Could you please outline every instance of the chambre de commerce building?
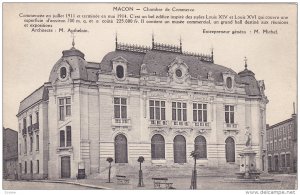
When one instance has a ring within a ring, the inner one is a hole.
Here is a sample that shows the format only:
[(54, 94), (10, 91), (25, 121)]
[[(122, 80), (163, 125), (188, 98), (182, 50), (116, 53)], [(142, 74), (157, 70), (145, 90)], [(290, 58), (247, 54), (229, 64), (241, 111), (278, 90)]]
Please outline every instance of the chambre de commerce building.
[(238, 73), (221, 65), (214, 64), (213, 53), (206, 55), (183, 52), (181, 41), (179, 46), (169, 45), (158, 43), (152, 40), (152, 47), (140, 46), (118, 43), (116, 38), (116, 50), (106, 54), (100, 63), (86, 61), (83, 53), (74, 47), (74, 40), (72, 49), (62, 51), (62, 56), (53, 67), (48, 81), (21, 102), (17, 116), (19, 124), (19, 172), (23, 178), (75, 178), (79, 169), (85, 169), (86, 174), (98, 173), (107, 168), (106, 158), (111, 156), (116, 164), (136, 166), (138, 156), (144, 156), (146, 165), (176, 165), (183, 166), (192, 164), (193, 160), (189, 155), (194, 149), (200, 152), (198, 164), (215, 167), (220, 166), (231, 166), (239, 164), (239, 152), (245, 147), (246, 139), (246, 128), (252, 133), (252, 147), (257, 154), (256, 164), (259, 169), (264, 170), (266, 165), (265, 122), (267, 98), (264, 93), (264, 82), (256, 80), (253, 72), (247, 69), (247, 62), (244, 70)]

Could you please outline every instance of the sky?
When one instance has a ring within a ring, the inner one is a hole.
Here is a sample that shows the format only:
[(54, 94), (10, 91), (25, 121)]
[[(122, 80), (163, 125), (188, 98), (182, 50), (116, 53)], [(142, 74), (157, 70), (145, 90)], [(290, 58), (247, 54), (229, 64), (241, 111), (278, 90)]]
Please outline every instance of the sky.
[[(194, 15), (234, 15), (238, 16), (255, 14), (262, 16), (289, 16), (288, 25), (232, 25), (152, 24), (102, 24), (53, 24), (54, 29), (63, 28), (78, 28), (87, 29), (88, 33), (75, 33), (75, 47), (83, 52), (87, 61), (100, 62), (105, 54), (115, 49), (115, 35), (117, 31), (119, 42), (151, 46), (151, 37), (154, 32), (156, 42), (172, 44), (178, 44), (181, 36), (184, 51), (189, 51), (209, 54), (213, 47), (215, 63), (231, 68), (238, 73), (244, 69), (244, 56), (248, 58), (248, 68), (254, 72), (257, 80), (264, 80), (266, 88), (265, 93), (269, 100), (267, 107), (267, 123), (271, 125), (290, 118), (293, 111), (293, 104), (297, 99), (297, 51), (296, 6), (284, 4), (270, 4), (266, 5), (260, 4), (228, 4), (224, 5), (210, 4), (176, 4), (154, 4), (148, 5), (141, 4), (137, 5), (129, 5), (142, 10), (146, 7), (159, 8), (173, 7), (195, 9)], [(18, 126), (16, 114), (21, 101), (39, 87), (48, 81), (51, 69), (62, 55), (62, 51), (71, 48), (72, 38), (70, 32), (31, 32), (31, 28), (24, 27), (24, 18), (20, 17), (20, 13), (27, 14), (64, 14), (68, 13), (81, 15), (90, 14), (106, 15), (111, 14), (120, 14), (113, 11), (113, 6), (125, 6), (114, 4), (71, 4), (40, 4), (15, 4), (3, 4), (3, 126), (17, 130)], [(204, 34), (202, 29), (213, 30), (245, 30), (247, 34), (236, 35), (212, 34)], [(248, 34), (256, 30), (277, 30), (278, 34), (273, 35), (267, 34)], [(141, 11), (134, 14), (159, 14), (159, 13)], [(175, 15), (187, 15), (188, 13), (171, 12)]]

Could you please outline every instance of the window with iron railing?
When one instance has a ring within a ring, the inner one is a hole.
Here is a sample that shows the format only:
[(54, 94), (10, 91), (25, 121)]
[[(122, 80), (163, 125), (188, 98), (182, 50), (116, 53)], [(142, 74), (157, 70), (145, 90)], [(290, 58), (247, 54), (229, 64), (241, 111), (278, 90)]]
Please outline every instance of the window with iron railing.
[(207, 104), (193, 103), (193, 121), (196, 122), (207, 122)]
[(172, 120), (175, 121), (187, 121), (187, 105), (186, 103), (178, 102), (172, 102)]
[(164, 125), (165, 122), (166, 124), (165, 107), (165, 101), (151, 100), (149, 101), (150, 113), (150, 118), (151, 124), (156, 125)]
[(234, 124), (234, 106), (229, 105), (225, 105), (225, 122), (228, 124)]
[(121, 119), (126, 119), (127, 117), (127, 99), (125, 98), (115, 97), (114, 100), (114, 118)]

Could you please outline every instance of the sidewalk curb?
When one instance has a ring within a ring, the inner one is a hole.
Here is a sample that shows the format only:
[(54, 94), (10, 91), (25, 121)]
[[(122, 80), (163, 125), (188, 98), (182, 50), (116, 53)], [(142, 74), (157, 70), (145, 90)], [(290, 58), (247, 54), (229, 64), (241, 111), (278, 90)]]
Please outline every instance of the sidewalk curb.
[(86, 187), (98, 189), (109, 190), (112, 188), (108, 188), (103, 186), (99, 186), (87, 184), (80, 183), (68, 181), (60, 180), (29, 180), (27, 181), (36, 182), (52, 183), (61, 183), (75, 185)]

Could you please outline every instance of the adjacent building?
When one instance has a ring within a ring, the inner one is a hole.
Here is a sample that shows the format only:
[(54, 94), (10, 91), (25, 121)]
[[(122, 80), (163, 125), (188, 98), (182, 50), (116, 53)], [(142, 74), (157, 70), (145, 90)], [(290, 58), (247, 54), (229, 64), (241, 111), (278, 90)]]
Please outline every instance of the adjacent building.
[(268, 166), (268, 172), (282, 172), (284, 173), (297, 172), (297, 115), (294, 113), (291, 118), (273, 125), (271, 126), (267, 126), (267, 144)]
[(262, 80), (256, 80), (255, 75), (252, 71), (247, 69), (246, 60), (244, 70), (238, 73), (229, 68), (215, 64), (213, 52), (207, 55), (183, 52), (181, 41), (179, 46), (156, 43), (152, 37), (152, 47), (141, 46), (119, 43), (116, 38), (116, 50), (106, 54), (100, 63), (87, 61), (84, 54), (73, 46), (71, 49), (62, 51), (62, 56), (53, 67), (50, 73), (49, 80), (40, 88), (21, 102), (18, 117), (20, 129), (19, 140), (20, 145), (19, 164), (20, 171), (24, 176), (56, 178), (75, 178), (78, 173), (78, 169), (84, 169), (86, 174), (100, 174), (107, 166), (106, 158), (112, 156), (117, 166), (136, 165), (138, 156), (144, 156), (146, 166), (159, 165), (165, 166), (176, 165), (185, 166), (193, 163), (193, 159), (189, 157), (190, 152), (197, 149), (200, 153), (198, 164), (205, 166), (221, 166), (225, 167), (238, 166), (239, 162), (239, 152), (245, 147), (246, 139), (246, 129), (250, 130), (252, 137), (252, 147), (256, 153), (256, 164), (259, 169), (266, 170), (266, 145), (265, 141), (266, 131), (266, 105), (268, 101), (264, 93), (265, 86)]
[(18, 157), (18, 132), (9, 128), (3, 128), (3, 137), (2, 135), (3, 141), (3, 165), (2, 163), (3, 169), (3, 179), (18, 179), (17, 169)]
[(49, 151), (48, 153), (49, 146), (49, 142), (48, 109), (48, 90), (43, 85), (23, 100), (21, 101), (18, 113), (17, 115), (19, 124), (18, 149), (19, 153), (18, 164), (18, 172), (21, 179), (44, 179), (48, 177), (48, 169)]

